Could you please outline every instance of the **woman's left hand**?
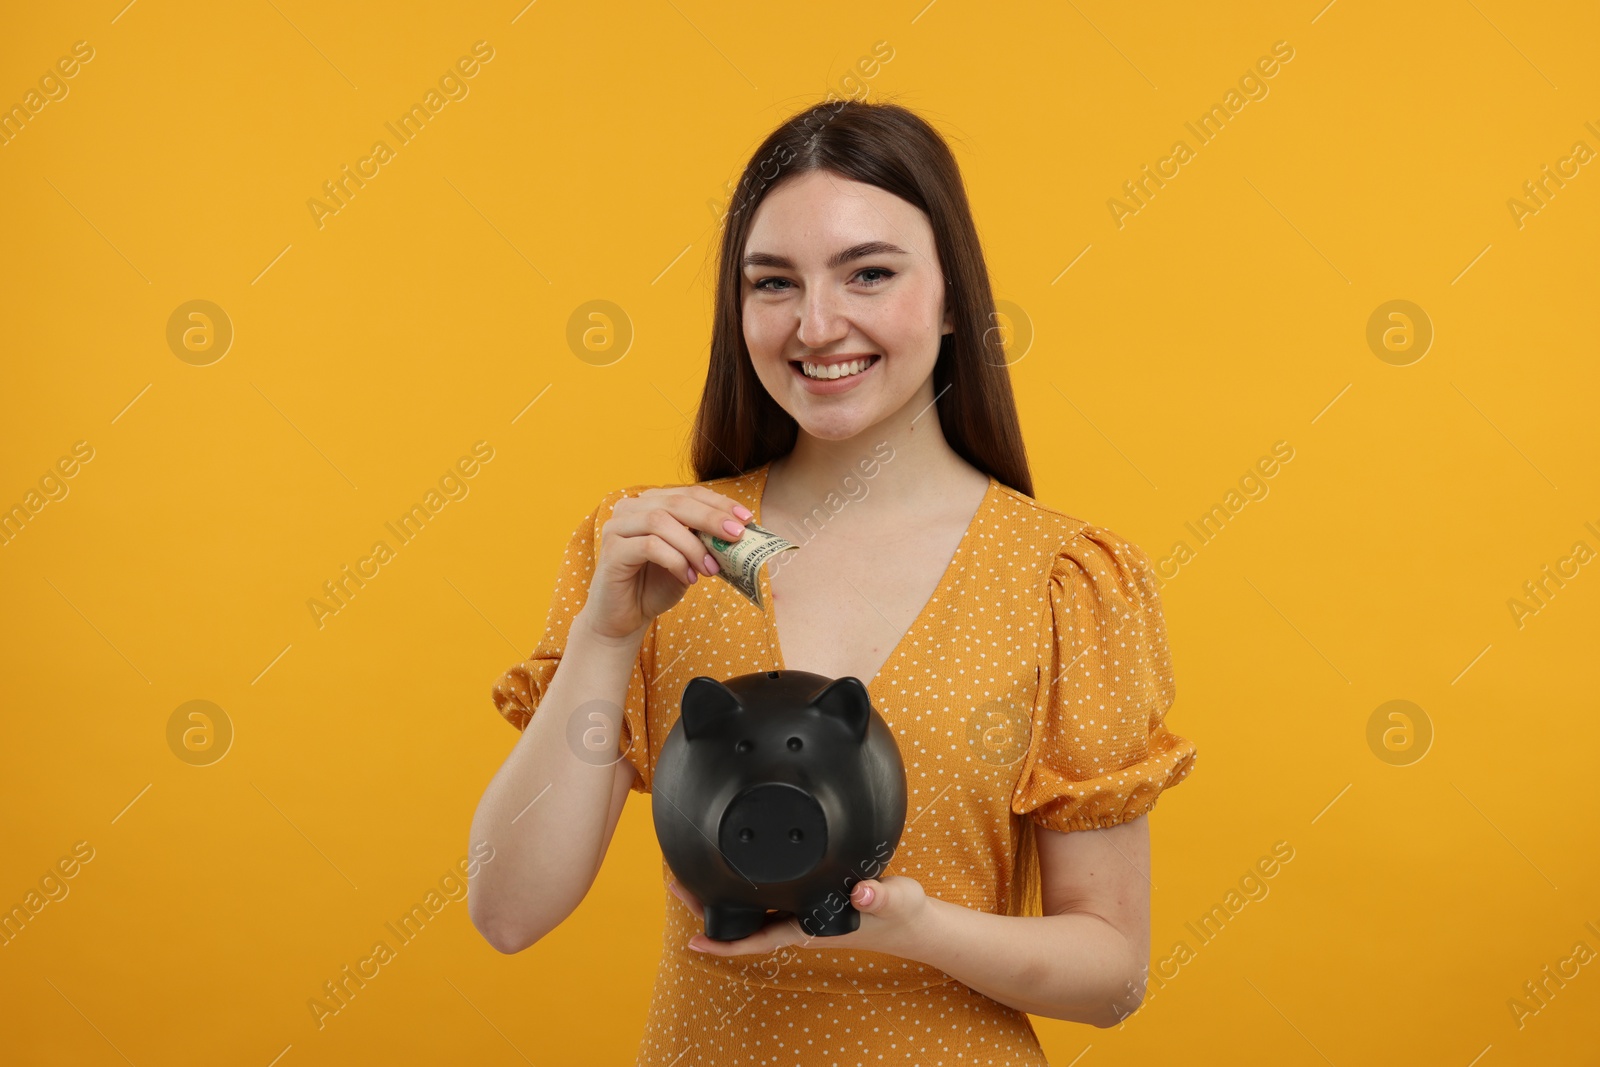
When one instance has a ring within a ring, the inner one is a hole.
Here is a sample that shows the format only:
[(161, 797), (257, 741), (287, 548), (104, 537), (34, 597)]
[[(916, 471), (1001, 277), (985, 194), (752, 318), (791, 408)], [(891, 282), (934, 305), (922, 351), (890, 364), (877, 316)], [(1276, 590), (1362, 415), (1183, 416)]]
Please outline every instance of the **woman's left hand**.
[[(860, 927), (851, 933), (826, 937), (809, 936), (801, 927), (798, 916), (770, 922), (751, 936), (735, 941), (715, 941), (698, 932), (688, 943), (688, 947), (708, 955), (729, 956), (764, 954), (789, 945), (813, 948), (852, 948), (903, 955), (905, 947), (916, 943), (915, 933), (929, 912), (928, 898), (918, 881), (906, 876), (887, 876), (883, 878), (858, 882), (852, 889), (849, 903), (861, 913)], [(668, 887), (693, 913), (703, 929), (704, 917), (703, 906), (700, 900), (674, 880)]]

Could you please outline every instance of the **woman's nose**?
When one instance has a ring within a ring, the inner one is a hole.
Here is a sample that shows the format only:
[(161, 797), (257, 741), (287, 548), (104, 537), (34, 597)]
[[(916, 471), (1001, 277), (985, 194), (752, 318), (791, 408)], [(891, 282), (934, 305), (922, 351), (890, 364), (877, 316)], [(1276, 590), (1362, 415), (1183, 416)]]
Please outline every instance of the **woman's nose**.
[(802, 298), (797, 335), (802, 344), (811, 349), (819, 349), (843, 338), (848, 333), (848, 324), (842, 312), (837, 295), (823, 289), (811, 288)]

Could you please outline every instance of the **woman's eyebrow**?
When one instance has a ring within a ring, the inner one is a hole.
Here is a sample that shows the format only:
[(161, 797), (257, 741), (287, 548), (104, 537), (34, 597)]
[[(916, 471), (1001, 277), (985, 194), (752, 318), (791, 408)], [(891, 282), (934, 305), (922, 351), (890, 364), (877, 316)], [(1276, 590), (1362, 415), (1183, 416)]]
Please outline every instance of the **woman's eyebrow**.
[[(911, 255), (907, 251), (892, 243), (874, 239), (848, 247), (832, 255), (825, 265), (831, 270), (857, 259), (878, 255)], [(752, 252), (743, 257), (743, 267), (768, 267), (782, 269), (794, 269), (794, 264), (787, 257), (767, 252)]]

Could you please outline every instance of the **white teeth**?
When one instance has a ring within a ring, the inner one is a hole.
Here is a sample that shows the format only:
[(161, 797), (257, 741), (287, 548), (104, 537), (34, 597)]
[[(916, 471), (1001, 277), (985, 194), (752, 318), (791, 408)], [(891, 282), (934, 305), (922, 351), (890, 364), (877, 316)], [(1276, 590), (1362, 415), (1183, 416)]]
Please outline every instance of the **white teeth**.
[(872, 356), (865, 359), (856, 360), (830, 366), (801, 362), (802, 369), (806, 376), (818, 379), (829, 380), (848, 376), (859, 373), (868, 367), (873, 361)]

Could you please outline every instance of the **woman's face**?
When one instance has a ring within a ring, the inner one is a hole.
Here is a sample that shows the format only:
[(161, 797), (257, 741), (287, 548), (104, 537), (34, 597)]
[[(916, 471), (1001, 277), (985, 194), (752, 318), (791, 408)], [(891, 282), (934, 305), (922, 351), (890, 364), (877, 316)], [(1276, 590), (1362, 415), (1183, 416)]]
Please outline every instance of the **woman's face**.
[[(921, 210), (885, 190), (824, 171), (810, 171), (786, 180), (763, 199), (753, 220), (742, 262), (743, 333), (757, 375), (776, 402), (795, 419), (804, 433), (826, 440), (847, 440), (902, 411), (914, 417), (933, 400), (932, 374), (942, 334), (952, 332), (953, 320), (945, 305), (946, 284), (937, 257), (931, 225)], [(866, 368), (846, 377), (844, 371), (865, 361)], [(820, 377), (806, 375), (807, 362)]]

